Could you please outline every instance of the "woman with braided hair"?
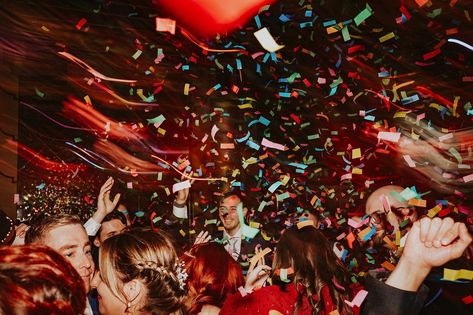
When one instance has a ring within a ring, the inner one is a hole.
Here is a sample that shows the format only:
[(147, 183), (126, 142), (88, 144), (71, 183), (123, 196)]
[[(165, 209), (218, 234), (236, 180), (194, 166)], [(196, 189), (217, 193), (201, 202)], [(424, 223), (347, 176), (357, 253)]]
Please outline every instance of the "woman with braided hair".
[(168, 236), (161, 232), (158, 233), (148, 229), (134, 229), (114, 236), (106, 240), (100, 248), (99, 260), (100, 268), (100, 275), (95, 277), (94, 282), (97, 287), (100, 313), (104, 315), (111, 314), (115, 315), (126, 314), (154, 314), (179, 315), (185, 313), (184, 302), (185, 293), (184, 289), (185, 275), (178, 264), (178, 258), (173, 245)]

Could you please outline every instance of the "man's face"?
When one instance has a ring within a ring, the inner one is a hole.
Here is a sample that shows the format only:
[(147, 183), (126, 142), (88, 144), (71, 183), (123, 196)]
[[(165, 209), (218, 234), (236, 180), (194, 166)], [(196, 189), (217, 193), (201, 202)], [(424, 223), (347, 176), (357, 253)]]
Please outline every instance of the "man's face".
[(119, 219), (113, 219), (102, 224), (100, 233), (98, 236), (98, 242), (93, 241), (95, 242), (93, 243), (98, 247), (100, 247), (101, 243), (105, 241), (107, 239), (113, 236), (122, 232), (126, 227), (126, 225), (122, 223)]
[(71, 224), (54, 228), (47, 232), (41, 240), (40, 243), (50, 247), (65, 257), (72, 265), (83, 279), (87, 294), (90, 290), (90, 281), (93, 276), (95, 267), (91, 254), (91, 245), (89, 239), (83, 226), (78, 224)]
[(220, 203), (219, 208), (219, 217), (227, 233), (232, 234), (237, 231), (240, 227), (240, 222), (238, 217), (237, 206), (241, 202), (238, 196), (232, 195), (227, 198), (223, 199)]

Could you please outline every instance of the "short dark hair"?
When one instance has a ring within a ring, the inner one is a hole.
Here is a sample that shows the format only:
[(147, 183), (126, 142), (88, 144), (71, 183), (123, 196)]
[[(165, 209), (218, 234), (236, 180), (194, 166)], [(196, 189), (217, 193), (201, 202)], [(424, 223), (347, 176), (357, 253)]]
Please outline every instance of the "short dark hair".
[(77, 224), (82, 226), (82, 222), (78, 216), (62, 213), (51, 215), (41, 215), (33, 219), (30, 223), (30, 227), (25, 235), (25, 244), (37, 243), (45, 236), (47, 232), (57, 227), (68, 225), (73, 225)]
[(219, 204), (224, 200), (232, 196), (236, 196), (237, 197), (243, 202), (244, 199), (240, 191), (235, 189), (232, 189), (227, 191), (222, 194), (219, 200)]
[(107, 214), (104, 218), (101, 223), (102, 224), (99, 230), (97, 231), (96, 236), (99, 237), (102, 230), (102, 227), (105, 222), (108, 222), (114, 220), (118, 220), (124, 224), (125, 226), (127, 225), (127, 221), (125, 215), (122, 213), (118, 211), (112, 211), (111, 213)]

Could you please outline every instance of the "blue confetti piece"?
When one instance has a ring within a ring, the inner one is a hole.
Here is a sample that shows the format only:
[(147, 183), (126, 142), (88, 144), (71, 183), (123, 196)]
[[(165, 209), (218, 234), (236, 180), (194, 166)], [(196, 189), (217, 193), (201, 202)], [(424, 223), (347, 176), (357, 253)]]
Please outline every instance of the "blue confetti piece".
[(293, 166), (297, 168), (305, 169), (309, 166), (304, 164), (299, 163), (295, 163), (293, 162), (288, 164), (289, 166)]
[(238, 70), (242, 70), (242, 64), (240, 59), (236, 59), (236, 66)]
[(327, 27), (331, 26), (336, 25), (336, 20), (331, 20), (329, 21), (323, 22), (323, 27)]
[(249, 139), (249, 138), (251, 134), (252, 133), (248, 132), (247, 135), (246, 135), (243, 137), (235, 140), (239, 143), (241, 143)]
[(257, 144), (250, 140), (249, 139), (246, 143), (246, 145), (253, 149), (258, 150), (260, 149), (260, 145)]
[(266, 126), (268, 126), (270, 123), (270, 121), (264, 117), (262, 116), (260, 116), (258, 120), (261, 123)]
[(291, 19), (290, 17), (284, 14), (282, 14), (279, 16), (279, 20), (284, 23), (290, 21)]
[(415, 95), (405, 98), (401, 99), (401, 103), (404, 105), (406, 105), (414, 102), (419, 100), (419, 97), (416, 93)]
[(260, 19), (258, 15), (257, 14), (254, 18), (256, 24), (259, 30), (261, 28), (261, 24)]

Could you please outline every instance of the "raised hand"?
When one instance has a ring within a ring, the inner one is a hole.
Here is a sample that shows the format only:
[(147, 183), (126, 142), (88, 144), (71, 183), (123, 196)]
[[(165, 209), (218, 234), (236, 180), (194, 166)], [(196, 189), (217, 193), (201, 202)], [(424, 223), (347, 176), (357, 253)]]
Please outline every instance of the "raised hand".
[(472, 238), (467, 229), (464, 223), (455, 222), (450, 218), (441, 219), (439, 218), (432, 219), (425, 217), (415, 222), (409, 233), (403, 253), (398, 264), (393, 272), (387, 280), (385, 284), (407, 291), (417, 291), (420, 286), (432, 268), (440, 266), (453, 259), (460, 257), (472, 241)]
[(110, 193), (114, 183), (114, 179), (110, 176), (105, 183), (101, 187), (97, 202), (97, 210), (98, 212), (102, 212), (108, 214), (112, 212), (116, 206), (120, 198), (120, 194), (119, 193), (115, 195), (113, 201), (110, 198)]
[(440, 266), (449, 261), (460, 257), (472, 241), (472, 239), (464, 223), (455, 222), (450, 218), (441, 219), (437, 218), (432, 219), (425, 217), (415, 223), (411, 230), (407, 239), (403, 255), (406, 258), (414, 262), (422, 268), (429, 268)]
[(26, 232), (29, 228), (29, 226), (23, 223), (22, 223), (16, 227), (15, 230), (16, 235), (14, 240), (12, 244), (12, 246), (20, 245), (24, 245), (25, 243), (25, 236)]
[(209, 235), (208, 231), (201, 231), (197, 236), (194, 242), (194, 245), (199, 244), (208, 243), (210, 241), (211, 237), (211, 235)]
[(271, 267), (270, 267), (266, 265), (258, 265), (250, 272), (247, 275), (244, 288), (246, 292), (251, 292), (255, 289), (261, 288), (265, 283), (269, 277), (270, 275)]
[(112, 212), (115, 208), (120, 198), (120, 194), (119, 193), (114, 196), (113, 201), (110, 198), (110, 193), (114, 183), (114, 179), (110, 176), (105, 183), (101, 187), (97, 200), (97, 210), (92, 217), (97, 223), (101, 223), (106, 215)]
[[(186, 189), (182, 189), (177, 192), (175, 202), (176, 203), (180, 205), (185, 205), (187, 201), (189, 194), (190, 189), (188, 188), (184, 188)], [(181, 178), (181, 181), (183, 181), (187, 180), (185, 170)], [(192, 176), (193, 174), (192, 170), (188, 175), (188, 176)], [(191, 180), (190, 183), (193, 184), (195, 180)]]

